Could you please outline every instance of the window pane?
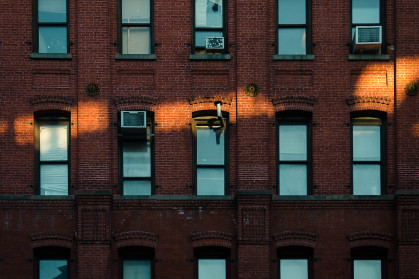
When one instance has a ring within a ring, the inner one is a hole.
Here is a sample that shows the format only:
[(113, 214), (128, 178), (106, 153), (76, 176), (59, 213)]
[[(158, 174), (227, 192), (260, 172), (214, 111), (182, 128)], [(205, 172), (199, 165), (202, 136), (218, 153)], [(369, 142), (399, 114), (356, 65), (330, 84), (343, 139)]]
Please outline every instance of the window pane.
[(380, 0), (352, 0), (352, 23), (355, 24), (371, 24), (375, 23), (379, 24), (380, 22)]
[(41, 22), (66, 22), (66, 0), (38, 0), (38, 21)]
[(280, 164), (279, 169), (279, 181), (280, 195), (307, 195), (307, 166), (298, 164)]
[(278, 0), (278, 24), (305, 24), (306, 22), (306, 0)]
[(279, 138), (280, 160), (307, 160), (307, 125), (279, 125)]
[(380, 126), (362, 125), (353, 125), (353, 161), (380, 161), (381, 156), (380, 133)]
[(150, 23), (150, 0), (122, 0), (122, 22), (125, 23)]
[(151, 181), (147, 180), (127, 180), (123, 182), (123, 195), (151, 195)]
[(219, 31), (197, 31), (195, 34), (195, 46), (198, 47), (205, 47), (206, 45), (206, 38), (209, 37), (223, 37), (223, 32)]
[(39, 26), (39, 53), (67, 53), (67, 27), (63, 26)]
[(281, 259), (280, 262), (280, 279), (308, 279), (308, 260), (304, 259)]
[(197, 128), (197, 164), (214, 165), (224, 165), (224, 158), (225, 144), (224, 146), (225, 130), (223, 129), (205, 129)]
[(39, 260), (39, 279), (67, 279), (67, 260)]
[(279, 28), (278, 31), (278, 54), (306, 54), (306, 28)]
[(123, 142), (123, 177), (151, 177), (151, 166), (150, 145), (150, 141), (140, 141), (136, 142)]
[(381, 176), (380, 165), (374, 164), (353, 164), (353, 195), (381, 195)]
[(381, 260), (354, 260), (354, 279), (381, 279)]
[(198, 279), (225, 279), (226, 277), (226, 260), (224, 259), (198, 259)]
[(224, 168), (197, 168), (197, 195), (225, 195), (224, 186)]
[(50, 164), (46, 165), (40, 165), (40, 195), (68, 195), (68, 168), (67, 164)]
[(195, 27), (223, 27), (223, 17), (222, 4), (222, 0), (195, 0)]
[(123, 27), (122, 30), (122, 49), (123, 47), (122, 54), (151, 54), (150, 37), (150, 27)]
[(123, 279), (151, 279), (151, 261), (149, 260), (124, 260), (123, 263)]
[(68, 125), (40, 125), (40, 161), (66, 161), (68, 157), (68, 141), (67, 143), (68, 135)]

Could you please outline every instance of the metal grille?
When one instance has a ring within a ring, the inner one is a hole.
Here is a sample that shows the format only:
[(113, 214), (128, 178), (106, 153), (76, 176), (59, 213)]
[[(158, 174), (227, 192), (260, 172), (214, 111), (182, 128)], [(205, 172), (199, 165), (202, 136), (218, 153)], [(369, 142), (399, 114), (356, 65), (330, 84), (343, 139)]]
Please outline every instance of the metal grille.
[(381, 42), (380, 29), (381, 28), (375, 27), (373, 28), (358, 28), (358, 43), (364, 43), (377, 42)]
[(122, 114), (122, 127), (129, 128), (145, 128), (146, 126), (146, 113), (143, 111), (123, 111)]

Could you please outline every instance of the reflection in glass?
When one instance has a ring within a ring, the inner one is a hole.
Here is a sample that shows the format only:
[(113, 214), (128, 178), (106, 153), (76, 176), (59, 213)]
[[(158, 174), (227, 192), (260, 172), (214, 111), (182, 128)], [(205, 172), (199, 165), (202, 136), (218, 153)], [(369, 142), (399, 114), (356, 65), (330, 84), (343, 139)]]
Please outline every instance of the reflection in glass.
[(122, 22), (125, 23), (150, 23), (150, 0), (122, 0)]
[(381, 155), (381, 149), (380, 142), (381, 144), (380, 135), (380, 126), (364, 125), (353, 125), (353, 161), (380, 161)]
[(280, 195), (307, 195), (307, 166), (304, 164), (280, 164), (279, 169), (279, 185)]
[(381, 279), (381, 260), (354, 260), (354, 278), (357, 279)]
[(380, 0), (352, 0), (352, 23), (355, 24), (379, 24), (380, 22)]
[(66, 22), (66, 0), (38, 0), (38, 21), (41, 22), (55, 23), (58, 22)]
[(68, 195), (68, 164), (41, 164), (40, 167), (40, 195)]
[(195, 0), (195, 27), (217, 27), (221, 28), (223, 25), (223, 17), (222, 4), (222, 0)]
[(353, 164), (353, 195), (381, 195), (381, 176), (380, 165), (376, 164)]
[(224, 165), (224, 131), (221, 129), (203, 129), (197, 128), (197, 164), (214, 165)]
[(225, 195), (224, 184), (224, 168), (197, 168), (197, 195)]
[(306, 259), (281, 259), (280, 262), (280, 278), (283, 279), (308, 279), (308, 260)]
[(39, 279), (67, 279), (67, 260), (39, 260)]
[(195, 46), (198, 47), (205, 47), (206, 45), (206, 38), (211, 37), (223, 37), (223, 32), (221, 31), (196, 31), (195, 34), (196, 34), (195, 39)]
[(123, 279), (151, 279), (151, 261), (149, 260), (124, 260), (123, 263)]
[(198, 259), (198, 279), (226, 279), (226, 260), (224, 259)]
[(40, 125), (40, 161), (50, 161), (67, 160), (68, 152), (67, 150), (68, 146), (67, 140), (68, 130), (68, 126), (64, 124), (65, 125)]
[(150, 34), (150, 27), (122, 27), (122, 44), (123, 48), (122, 53), (125, 54), (151, 54), (151, 48), (150, 41), (151, 43)]
[(67, 53), (67, 27), (63, 26), (40, 26), (38, 32), (39, 30), (39, 53)]
[(123, 177), (151, 177), (151, 162), (150, 141), (126, 141), (123, 145)]
[(306, 22), (306, 0), (278, 0), (278, 24), (305, 24)]
[(307, 125), (279, 125), (279, 140), (280, 160), (287, 160), (291, 161), (296, 160), (307, 160)]
[(306, 28), (279, 28), (278, 31), (278, 54), (305, 55), (306, 53)]
[(125, 180), (123, 183), (123, 191), (124, 191), (123, 195), (151, 195), (151, 181), (149, 180)]

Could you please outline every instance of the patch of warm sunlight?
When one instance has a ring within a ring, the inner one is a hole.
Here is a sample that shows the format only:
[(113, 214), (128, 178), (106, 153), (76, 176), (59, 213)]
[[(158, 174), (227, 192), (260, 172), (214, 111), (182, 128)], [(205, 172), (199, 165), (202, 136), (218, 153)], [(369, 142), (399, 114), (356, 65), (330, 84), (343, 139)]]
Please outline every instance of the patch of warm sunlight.
[(103, 132), (109, 129), (110, 123), (110, 119), (108, 105), (102, 100), (91, 100), (87, 101), (79, 102), (78, 109), (77, 129), (79, 133)]
[(417, 123), (412, 126), (412, 131), (411, 131), (413, 135), (414, 136), (419, 138), (419, 123)]
[(3, 134), (5, 134), (7, 132), (8, 128), (8, 123), (5, 121), (0, 119), (0, 135)]
[(34, 140), (34, 125), (33, 121), (34, 121), (32, 114), (27, 116), (16, 116), (13, 123), (14, 139), (14, 141), (16, 145), (20, 145), (33, 144)]

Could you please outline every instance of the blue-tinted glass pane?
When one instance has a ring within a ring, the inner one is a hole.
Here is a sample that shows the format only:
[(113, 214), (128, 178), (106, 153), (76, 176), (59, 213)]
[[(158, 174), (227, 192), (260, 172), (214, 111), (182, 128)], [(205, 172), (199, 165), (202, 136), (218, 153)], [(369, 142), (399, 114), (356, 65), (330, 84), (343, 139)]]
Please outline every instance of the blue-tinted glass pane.
[(215, 129), (204, 128), (206, 129), (197, 128), (197, 164), (212, 165), (224, 165), (224, 154), (225, 148), (224, 144), (225, 132), (223, 128)]
[(381, 279), (381, 260), (354, 260), (354, 279)]
[(306, 0), (278, 0), (278, 24), (305, 24), (306, 22)]
[(278, 54), (290, 54), (294, 55), (299, 54), (306, 55), (306, 28), (278, 28)]
[(225, 195), (224, 184), (224, 168), (197, 168), (197, 195)]
[(39, 26), (39, 53), (67, 53), (67, 27), (63, 26)]
[(68, 278), (67, 273), (67, 260), (39, 260), (39, 279), (66, 279)]
[(151, 261), (149, 260), (124, 260), (123, 263), (123, 279), (151, 279)]
[(195, 0), (195, 27), (223, 27), (223, 17), (222, 4), (222, 0)]
[(280, 262), (280, 279), (308, 279), (308, 260), (304, 259), (281, 259)]
[(280, 195), (307, 195), (307, 166), (298, 164), (279, 164), (279, 187)]
[(42, 164), (40, 167), (40, 195), (68, 195), (68, 164)]
[(223, 37), (223, 32), (219, 31), (196, 31), (195, 34), (195, 46), (198, 47), (205, 47), (206, 43), (206, 38), (209, 37)]
[(122, 22), (125, 23), (150, 23), (150, 0), (122, 0)]
[(364, 125), (353, 125), (353, 161), (380, 161), (381, 155), (380, 126)]
[(149, 180), (125, 180), (123, 184), (124, 193), (122, 194), (127, 195), (151, 195), (151, 181)]
[(296, 160), (307, 160), (307, 125), (279, 125), (279, 160), (289, 160), (291, 161)]
[(380, 0), (352, 0), (352, 23), (355, 24), (369, 24), (380, 23)]
[(372, 164), (353, 164), (353, 195), (381, 195), (381, 170), (380, 165)]
[(151, 177), (151, 162), (150, 141), (137, 141), (135, 142), (124, 142), (123, 147), (123, 177)]
[(226, 260), (224, 259), (198, 259), (198, 279), (226, 279)]
[(146, 27), (122, 27), (122, 54), (150, 54), (151, 52), (150, 28)]
[(66, 22), (66, 0), (38, 0), (38, 21), (41, 22)]

